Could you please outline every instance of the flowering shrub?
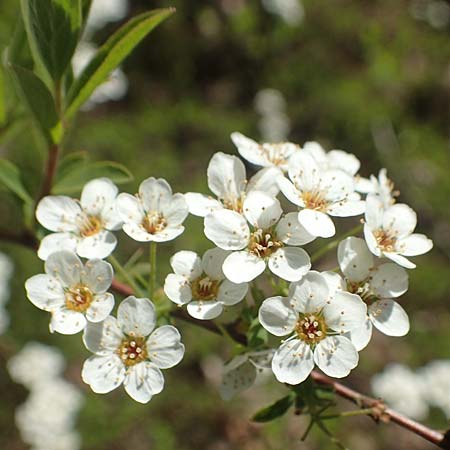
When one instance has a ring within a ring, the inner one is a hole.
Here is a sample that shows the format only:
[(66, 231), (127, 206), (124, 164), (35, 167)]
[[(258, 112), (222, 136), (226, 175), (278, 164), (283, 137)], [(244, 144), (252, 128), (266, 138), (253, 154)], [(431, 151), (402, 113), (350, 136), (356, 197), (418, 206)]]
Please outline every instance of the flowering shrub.
[[(277, 380), (289, 386), (289, 394), (257, 413), (253, 420), (264, 422), (280, 417), (292, 407), (328, 433), (324, 422), (331, 419), (329, 408), (335, 407), (334, 398), (323, 397), (324, 385), (340, 390), (339, 385), (313, 369), (318, 368), (328, 377), (343, 378), (358, 366), (358, 352), (369, 345), (374, 328), (389, 336), (404, 336), (409, 330), (409, 316), (397, 300), (408, 290), (408, 271), (416, 267), (408, 258), (427, 253), (434, 245), (425, 235), (414, 233), (418, 218), (409, 206), (396, 202), (396, 192), (384, 169), (368, 180), (358, 175), (360, 163), (356, 156), (341, 150), (326, 151), (317, 143), (259, 143), (235, 131), (230, 136), (241, 157), (259, 170), (248, 180), (244, 162), (235, 155), (216, 152), (207, 166), (207, 184), (214, 197), (203, 192), (173, 193), (170, 184), (156, 174), (142, 181), (136, 194), (120, 192), (117, 184), (130, 180), (127, 169), (112, 162), (102, 162), (83, 171), (69, 163), (57, 165), (64, 138), (76, 114), (146, 34), (174, 11), (161, 10), (136, 16), (118, 30), (70, 80), (68, 73), (85, 25), (86, 11), (81, 7), (54, 0), (29, 0), (23, 2), (24, 23), (36, 63), (46, 74), (19, 66), (11, 54), (9, 64), (16, 86), (50, 151), (41, 193), (35, 202), (26, 191), (14, 167), (6, 164), (2, 181), (24, 201), (24, 206), (42, 227), (37, 234), (33, 223), (32, 239), (40, 238), (36, 255), (45, 262), (45, 273), (32, 276), (25, 284), (27, 296), (34, 305), (51, 314), (50, 331), (63, 334), (82, 333), (81, 343), (93, 354), (84, 362), (81, 377), (95, 393), (106, 394), (123, 384), (125, 390), (136, 402), (147, 403), (164, 389), (163, 371), (181, 363), (186, 350), (174, 320), (179, 318), (214, 331), (233, 343), (233, 358), (226, 364), (220, 391), (225, 400), (251, 386), (260, 370), (270, 369)], [(212, 247), (201, 256), (189, 247), (174, 254), (169, 261), (174, 273), (166, 274), (164, 284), (158, 279), (158, 247), (190, 231), (183, 225), (189, 213), (204, 218), (204, 233)], [(114, 257), (120, 230), (141, 245), (142, 253), (148, 253), (150, 265), (145, 274), (134, 269), (140, 262), (137, 258), (127, 268)], [(367, 398), (360, 412), (378, 419), (391, 415), (380, 402)], [(317, 272), (315, 265), (322, 256), (337, 249), (338, 266), (332, 270)], [(341, 218), (353, 218), (356, 226), (343, 236), (336, 237), (336, 225)], [(81, 190), (80, 200), (68, 195)], [(66, 173), (56, 179), (63, 166)], [(47, 15), (45, 5), (53, 6)], [(57, 41), (68, 43), (62, 49)]]

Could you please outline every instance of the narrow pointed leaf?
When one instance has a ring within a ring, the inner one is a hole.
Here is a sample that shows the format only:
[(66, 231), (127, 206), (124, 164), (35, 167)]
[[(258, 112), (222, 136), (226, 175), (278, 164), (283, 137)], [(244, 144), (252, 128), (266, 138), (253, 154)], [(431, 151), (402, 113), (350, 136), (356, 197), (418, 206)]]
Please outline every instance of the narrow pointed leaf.
[(271, 421), (285, 414), (288, 410), (294, 403), (295, 399), (295, 395), (292, 393), (280, 399), (274, 403), (264, 408), (259, 411), (253, 416), (252, 420), (258, 422), (266, 422)]
[(66, 100), (66, 105), (65, 116), (69, 118), (74, 115), (77, 111), (89, 98), (96, 88), (106, 80), (108, 76), (128, 55), (142, 40), (151, 31), (160, 23), (174, 12), (174, 9), (169, 8), (156, 10), (136, 16), (119, 29), (116, 33), (112, 35), (104, 45), (98, 49), (97, 53), (79, 76), (73, 83)]
[(25, 202), (31, 204), (33, 200), (26, 190), (22, 183), (19, 169), (14, 164), (9, 161), (5, 159), (0, 159), (0, 185), (2, 185), (12, 192)]

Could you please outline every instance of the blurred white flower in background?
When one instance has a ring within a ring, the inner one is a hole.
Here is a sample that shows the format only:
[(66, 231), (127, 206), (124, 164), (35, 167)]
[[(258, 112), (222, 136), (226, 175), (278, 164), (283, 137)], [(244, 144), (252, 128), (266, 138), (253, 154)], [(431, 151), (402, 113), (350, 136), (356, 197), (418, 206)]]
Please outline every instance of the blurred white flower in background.
[[(116, 101), (122, 99), (125, 95), (128, 89), (128, 82), (126, 76), (119, 67), (111, 72), (107, 80), (98, 87), (95, 90), (88, 101), (84, 104), (82, 109), (89, 110), (93, 108), (98, 104), (110, 101)], [(97, 49), (95, 45), (89, 42), (80, 42), (73, 57), (72, 62), (73, 71), (76, 78), (81, 73), (91, 60), (96, 53)]]
[(261, 136), (264, 141), (271, 142), (279, 142), (286, 141), (291, 127), (290, 120), (286, 113), (286, 101), (282, 93), (275, 89), (266, 88), (259, 91), (256, 95), (254, 101), (255, 110), (261, 115), (258, 125)]
[(262, 0), (263, 7), (269, 12), (273, 14), (277, 15), (289, 25), (293, 26), (297, 25), (303, 21), (304, 17), (304, 9), (302, 4), (300, 0)]
[(30, 395), (24, 403), (18, 407), (15, 413), (15, 420), (23, 441), (31, 446), (32, 450), (77, 450), (81, 448), (81, 437), (74, 428), (77, 416), (83, 401), (83, 397), (80, 391), (72, 384), (62, 378), (62, 373), (65, 367), (65, 363), (62, 353), (56, 349), (37, 342), (29, 342), (24, 348), (9, 360), (7, 367), (10, 375), (13, 380), (26, 386), (30, 391)]
[(115, 22), (125, 18), (128, 12), (129, 8), (128, 0), (93, 0), (90, 8), (85, 34), (90, 35), (97, 30), (103, 27), (110, 22)]
[(10, 322), (9, 315), (5, 307), (6, 303), (9, 299), (10, 294), (9, 283), (11, 277), (13, 272), (13, 267), (11, 259), (4, 253), (0, 253), (0, 335), (4, 333), (8, 327)]
[(450, 23), (450, 6), (445, 0), (413, 0), (410, 5), (409, 10), (411, 15), (417, 20), (424, 21), (434, 28), (441, 30), (447, 27)]
[(450, 360), (434, 360), (421, 369), (419, 371), (423, 384), (423, 388), (426, 393), (427, 399), (430, 405), (440, 408), (443, 411), (447, 418), (450, 418)]

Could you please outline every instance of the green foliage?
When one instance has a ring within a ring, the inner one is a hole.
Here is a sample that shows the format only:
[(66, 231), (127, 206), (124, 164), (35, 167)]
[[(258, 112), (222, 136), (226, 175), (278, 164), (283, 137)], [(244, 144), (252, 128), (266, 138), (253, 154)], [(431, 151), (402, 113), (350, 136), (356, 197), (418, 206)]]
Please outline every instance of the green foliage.
[(296, 397), (294, 392), (291, 392), (290, 394), (278, 400), (272, 404), (260, 410), (253, 416), (252, 420), (258, 422), (268, 422), (280, 417), (284, 415), (293, 405)]
[(94, 178), (105, 177), (110, 179), (115, 183), (120, 185), (128, 182), (132, 180), (133, 176), (126, 167), (118, 163), (111, 161), (101, 161), (99, 162), (87, 162), (79, 164), (74, 164), (73, 168), (64, 175), (59, 177), (59, 178), (55, 183), (52, 190), (52, 194), (70, 194), (79, 192), (86, 183)]
[(52, 95), (42, 80), (31, 71), (22, 67), (10, 63), (11, 72), (19, 95), (28, 108), (45, 138), (49, 144), (56, 143), (61, 139), (61, 128)]
[(58, 84), (70, 62), (78, 41), (82, 24), (82, 13), (81, 0), (21, 0), (22, 13), (29, 42), (35, 61), (38, 65), (42, 64), (46, 69), (53, 80)]
[(20, 171), (17, 166), (5, 159), (0, 159), (0, 185), (4, 186), (18, 197), (25, 203), (32, 203), (32, 199), (26, 190), (21, 180)]
[(88, 99), (93, 92), (107, 77), (129, 54), (141, 41), (151, 31), (159, 24), (173, 13), (174, 9), (161, 9), (142, 14), (132, 19), (111, 36), (108, 40), (97, 52), (97, 53), (73, 84), (67, 96), (65, 114), (67, 118), (71, 118)]

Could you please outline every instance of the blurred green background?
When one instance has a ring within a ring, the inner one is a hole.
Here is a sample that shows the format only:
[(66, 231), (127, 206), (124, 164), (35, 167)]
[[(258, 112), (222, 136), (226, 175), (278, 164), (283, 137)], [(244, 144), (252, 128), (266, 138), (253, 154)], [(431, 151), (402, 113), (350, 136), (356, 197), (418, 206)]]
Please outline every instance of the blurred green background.
[[(133, 193), (142, 179), (150, 176), (165, 177), (176, 191), (206, 191), (206, 167), (213, 152), (237, 153), (228, 136), (233, 130), (261, 140), (261, 115), (255, 108), (255, 97), (261, 89), (276, 89), (284, 96), (290, 125), (289, 140), (301, 144), (309, 140), (319, 140), (327, 149), (340, 148), (356, 154), (362, 163), (361, 175), (367, 176), (385, 166), (401, 193), (400, 201), (410, 204), (419, 214), (419, 230), (432, 237), (436, 246), (428, 255), (416, 258), (418, 268), (410, 273), (410, 289), (401, 301), (411, 318), (411, 331), (405, 338), (388, 338), (377, 333), (368, 348), (361, 353), (361, 363), (345, 382), (364, 392), (370, 392), (370, 377), (392, 360), (418, 367), (435, 358), (450, 358), (450, 208), (450, 149), (449, 130), (450, 108), (450, 22), (438, 14), (423, 14), (436, 1), (386, 0), (303, 0), (303, 16), (298, 23), (289, 23), (266, 9), (262, 2), (240, 0), (163, 2), (131, 0), (129, 16), (151, 8), (174, 5), (178, 12), (154, 31), (122, 65), (129, 81), (129, 91), (121, 101), (105, 103), (80, 115), (66, 152), (86, 150), (93, 160), (107, 159), (125, 164), (136, 179), (121, 189)], [(248, 419), (257, 409), (280, 396), (286, 389), (274, 382), (254, 388), (229, 403), (222, 402), (211, 380), (218, 377), (214, 354), (225, 360), (230, 355), (225, 341), (179, 322), (187, 349), (185, 359), (178, 367), (165, 372), (167, 388), (147, 405), (139, 405), (128, 398), (121, 389), (105, 396), (92, 394), (80, 379), (80, 366), (88, 354), (77, 336), (49, 335), (47, 314), (36, 309), (24, 296), (23, 280), (43, 269), (34, 252), (14, 244), (1, 242), (0, 249), (13, 258), (15, 270), (8, 307), (11, 318), (10, 328), (0, 339), (0, 449), (11, 450), (27, 449), (15, 427), (13, 410), (26, 399), (26, 390), (10, 380), (5, 367), (7, 358), (31, 339), (61, 348), (68, 359), (67, 377), (79, 385), (87, 396), (77, 424), (86, 450), (126, 450), (327, 449), (336, 447), (315, 430), (304, 444), (299, 440), (307, 424), (303, 418), (291, 415), (264, 426), (252, 424)], [(340, 419), (332, 428), (350, 449), (428, 449), (427, 443), (393, 425), (375, 426), (370, 419)], [(31, 193), (38, 192), (46, 152), (35, 141), (28, 120), (0, 134), (0, 153), (23, 169), (23, 180)], [(202, 233), (202, 220), (190, 217), (187, 222), (187, 231), (179, 238), (160, 247), (160, 283), (169, 269), (168, 258), (175, 250), (192, 249), (200, 252), (211, 246)], [(7, 192), (0, 192), (0, 230), (20, 230), (22, 219), (21, 205)], [(18, 0), (0, 0), (0, 50), (8, 44), (18, 13)], [(138, 246), (121, 232), (118, 258), (124, 262)], [(95, 33), (93, 40), (99, 44), (120, 24), (112, 23)], [(444, 415), (434, 411), (427, 423), (440, 429), (447, 426)], [(326, 269), (336, 266), (333, 253), (318, 268)]]

